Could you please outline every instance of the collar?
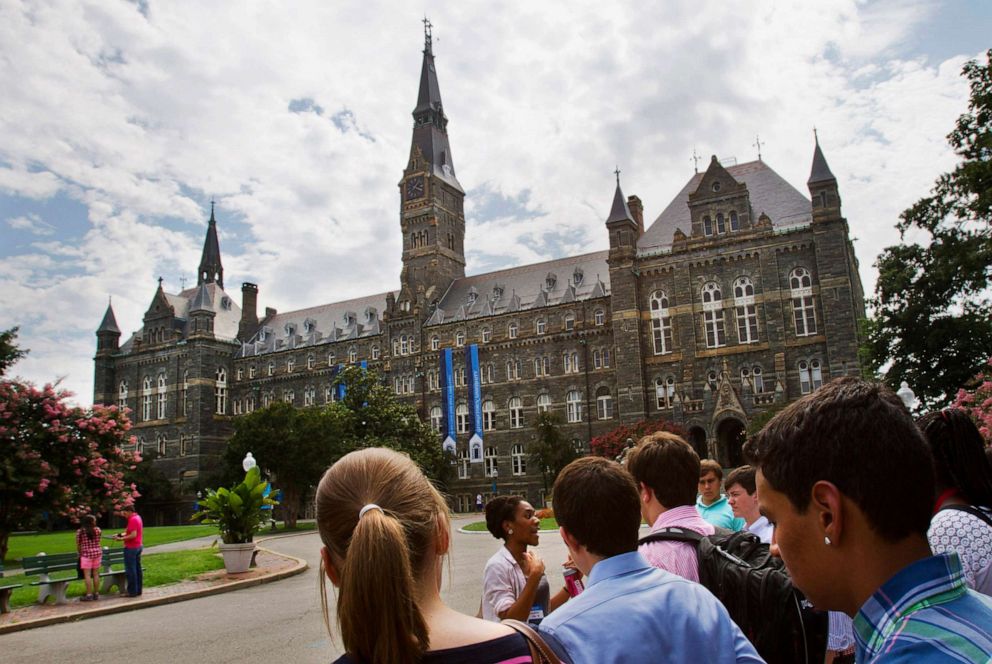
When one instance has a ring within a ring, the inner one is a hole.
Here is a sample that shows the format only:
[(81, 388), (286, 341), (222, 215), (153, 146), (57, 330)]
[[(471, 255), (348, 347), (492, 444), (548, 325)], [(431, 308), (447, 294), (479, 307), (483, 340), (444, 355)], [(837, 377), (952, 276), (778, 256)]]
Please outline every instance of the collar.
[(652, 531), (656, 530), (663, 527), (674, 526), (681, 526), (697, 524), (702, 520), (695, 506), (691, 505), (682, 505), (677, 507), (667, 510), (660, 515), (651, 527)]
[(880, 587), (863, 605), (854, 619), (854, 631), (859, 649), (866, 657), (859, 657), (858, 661), (869, 661), (907, 616), (921, 609), (945, 603), (961, 596), (967, 591), (960, 559), (957, 554), (952, 552), (921, 559), (902, 569)]
[(720, 506), (727, 503), (727, 499), (725, 495), (721, 494), (719, 498), (711, 504), (707, 505), (703, 503), (701, 495), (697, 496), (697, 500), (696, 505), (699, 509), (706, 510), (712, 509)]
[(504, 544), (500, 548), (498, 552), (505, 560), (509, 562), (513, 565), (519, 567), (519, 564), (513, 555)]
[(593, 566), (587, 578), (586, 587), (590, 587), (604, 580), (643, 569), (652, 569), (649, 564), (637, 550), (630, 552), (624, 553), (601, 560)]

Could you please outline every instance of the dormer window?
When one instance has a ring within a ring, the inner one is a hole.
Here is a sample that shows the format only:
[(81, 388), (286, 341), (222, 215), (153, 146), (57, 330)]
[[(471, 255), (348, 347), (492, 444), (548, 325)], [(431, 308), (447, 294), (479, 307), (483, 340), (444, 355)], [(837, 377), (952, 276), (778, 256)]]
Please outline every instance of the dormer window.
[(474, 305), (478, 297), (478, 292), (473, 286), (469, 291), (467, 297), (467, 304), (470, 306)]
[(313, 318), (309, 318), (304, 321), (304, 330), (307, 335), (311, 334), (315, 331), (316, 327), (316, 322)]
[(582, 283), (584, 278), (584, 274), (581, 268), (576, 268), (573, 274), (573, 286), (580, 286)]
[(287, 323), (285, 326), (286, 335), (291, 336), (295, 335), (297, 329), (296, 324), (292, 323)]
[(549, 291), (553, 290), (555, 287), (557, 279), (555, 273), (548, 273), (546, 277), (545, 282), (546, 290)]
[(375, 321), (376, 317), (376, 309), (373, 307), (366, 307), (365, 313), (366, 323), (371, 323)]
[(257, 337), (259, 342), (264, 342), (267, 338), (268, 331), (267, 328), (261, 328), (258, 333)]
[(493, 301), (497, 301), (502, 298), (504, 290), (502, 286), (498, 285), (494, 285), (492, 292)]
[(345, 312), (343, 316), (344, 321), (347, 326), (353, 326), (356, 322), (356, 314), (353, 312)]
[(230, 310), (232, 306), (232, 302), (229, 297), (225, 296), (221, 298), (221, 308), (225, 310)]

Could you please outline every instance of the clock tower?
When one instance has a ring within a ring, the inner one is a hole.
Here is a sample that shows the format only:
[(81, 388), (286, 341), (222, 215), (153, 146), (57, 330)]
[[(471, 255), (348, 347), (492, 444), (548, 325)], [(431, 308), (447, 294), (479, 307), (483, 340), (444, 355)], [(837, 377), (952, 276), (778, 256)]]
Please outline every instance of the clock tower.
[(447, 133), (447, 118), (443, 110), (432, 48), (431, 23), (425, 19), (425, 43), (417, 104), (413, 112), (414, 125), (409, 161), (399, 185), (401, 204), (400, 220), (403, 239), (401, 290), (391, 314), (393, 318), (409, 316), (425, 320), (453, 280), (464, 276), (465, 261), (464, 252), (465, 221), (464, 216), (464, 191), (456, 178)]

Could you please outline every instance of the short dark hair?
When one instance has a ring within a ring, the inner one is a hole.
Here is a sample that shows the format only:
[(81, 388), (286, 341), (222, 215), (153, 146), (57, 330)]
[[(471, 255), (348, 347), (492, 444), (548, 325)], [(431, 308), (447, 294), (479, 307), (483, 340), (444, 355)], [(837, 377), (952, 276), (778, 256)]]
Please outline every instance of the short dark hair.
[(695, 503), (698, 484), (700, 461), (696, 452), (684, 439), (672, 433), (662, 431), (644, 436), (629, 452), (626, 459), (626, 468), (633, 476), (636, 482), (643, 483), (653, 491), (658, 501), (667, 509), (683, 505), (691, 505)]
[(756, 472), (755, 468), (749, 465), (745, 465), (734, 469), (729, 473), (725, 482), (725, 487), (728, 489), (735, 484), (739, 484), (749, 495), (753, 495), (756, 490), (756, 482), (755, 478)]
[(512, 521), (515, 517), (515, 512), (518, 504), (524, 500), (521, 496), (513, 495), (511, 496), (499, 496), (495, 497), (488, 502), (485, 507), (486, 525), (490, 533), (497, 539), (505, 539), (507, 535), (504, 531), (502, 525), (504, 521)]
[(631, 474), (616, 462), (600, 457), (590, 456), (574, 460), (560, 472), (554, 484), (553, 492), (555, 516), (560, 526), (587, 548), (590, 553), (607, 558), (636, 550), (638, 545), (638, 531), (641, 519), (639, 494)]
[(719, 480), (723, 480), (723, 469), (718, 461), (711, 459), (704, 459), (700, 461), (700, 471), (697, 480), (702, 478), (706, 474), (710, 472), (714, 472)]
[(927, 536), (934, 497), (934, 475), (932, 459), (924, 439), (902, 401), (885, 385), (843, 376), (792, 403), (779, 413), (757, 434), (744, 445), (744, 453), (774, 489), (786, 495), (798, 513), (805, 513), (810, 501), (812, 485), (822, 480), (831, 482), (863, 512), (873, 530), (886, 540), (897, 541), (911, 535)]
[(956, 488), (971, 505), (992, 506), (992, 466), (985, 454), (985, 445), (981, 434), (969, 415), (963, 410), (951, 408), (929, 413), (918, 420), (918, 424), (933, 454), (937, 484), (941, 489)]

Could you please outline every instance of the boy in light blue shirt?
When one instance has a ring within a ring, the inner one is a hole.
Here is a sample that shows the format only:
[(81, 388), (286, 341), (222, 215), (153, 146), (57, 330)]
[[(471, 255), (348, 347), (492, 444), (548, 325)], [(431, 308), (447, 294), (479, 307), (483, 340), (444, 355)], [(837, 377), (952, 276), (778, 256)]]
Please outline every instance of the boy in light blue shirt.
[(741, 530), (745, 524), (744, 519), (735, 517), (726, 497), (721, 494), (721, 485), (723, 478), (723, 470), (719, 463), (711, 459), (703, 459), (700, 463), (699, 494), (697, 498), (696, 508), (702, 518), (714, 526), (720, 528), (724, 528), (735, 532)]

